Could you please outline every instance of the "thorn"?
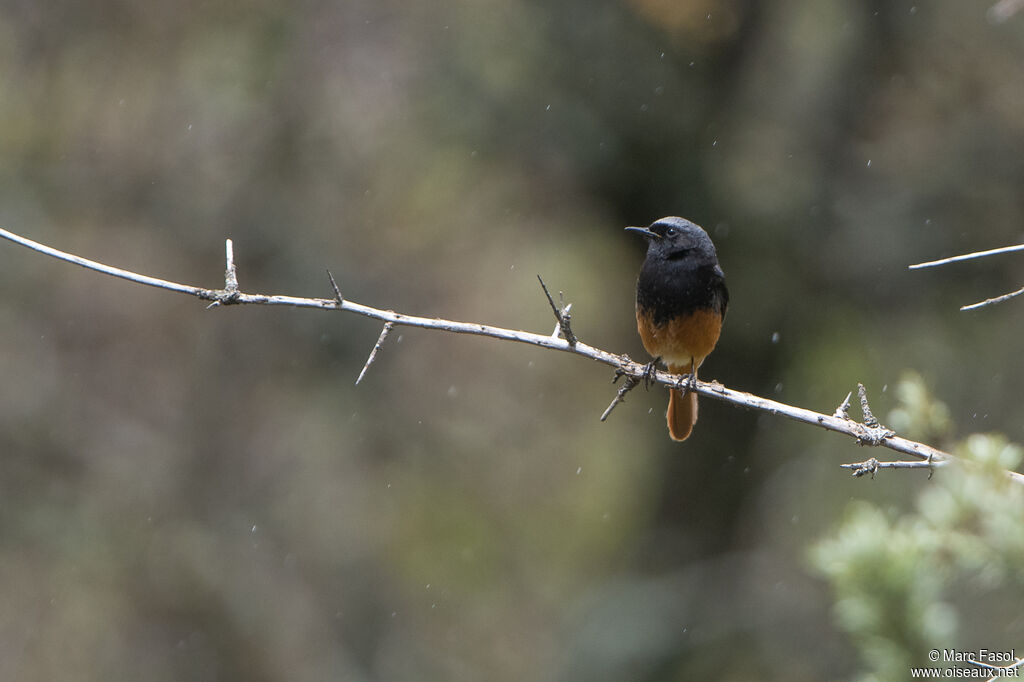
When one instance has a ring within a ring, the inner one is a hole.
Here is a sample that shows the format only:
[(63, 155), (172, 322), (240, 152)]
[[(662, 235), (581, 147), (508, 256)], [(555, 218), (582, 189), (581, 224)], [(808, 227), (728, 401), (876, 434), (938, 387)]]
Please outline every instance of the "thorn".
[[(577, 342), (577, 338), (571, 329), (571, 317), (570, 312), (571, 304), (560, 309), (555, 303), (547, 287), (540, 275), (536, 275), (546, 296), (558, 323), (558, 328), (561, 332), (562, 337), (565, 339), (570, 347), (575, 346)], [(562, 295), (560, 291), (560, 300)]]
[(865, 388), (863, 384), (858, 383), (858, 393), (865, 426), (872, 428), (878, 428), (880, 424), (873, 414), (869, 406)]
[(381, 334), (370, 353), (360, 373), (354, 384), (357, 385), (361, 382), (370, 366), (375, 360), (377, 355), (380, 350), (383, 343), (393, 327), (393, 322), (389, 321), (384, 324)]
[(879, 446), (885, 439), (896, 435), (894, 431), (881, 424), (873, 414), (868, 403), (866, 389), (863, 384), (858, 383), (858, 393), (864, 421), (859, 424), (854, 422), (855, 434), (859, 445)]
[(336, 305), (340, 306), (344, 303), (344, 299), (334, 278), (330, 270), (328, 268), (326, 271), (330, 281), (332, 287), (335, 293), (335, 297)]
[(840, 405), (837, 408), (833, 415), (834, 417), (849, 421), (850, 419), (848, 412), (852, 395), (852, 391), (850, 391)]

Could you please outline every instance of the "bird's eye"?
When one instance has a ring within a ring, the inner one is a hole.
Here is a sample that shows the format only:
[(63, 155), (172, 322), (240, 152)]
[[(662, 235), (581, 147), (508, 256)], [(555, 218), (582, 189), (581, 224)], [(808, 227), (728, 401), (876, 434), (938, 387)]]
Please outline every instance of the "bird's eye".
[(668, 227), (665, 232), (665, 237), (670, 237), (674, 236), (678, 233), (677, 232), (676, 228), (672, 227)]

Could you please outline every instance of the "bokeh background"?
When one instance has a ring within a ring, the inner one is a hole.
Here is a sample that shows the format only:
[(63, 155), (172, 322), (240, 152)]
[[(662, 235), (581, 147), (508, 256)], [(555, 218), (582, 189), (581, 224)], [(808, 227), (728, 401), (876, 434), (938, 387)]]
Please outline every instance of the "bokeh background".
[[(347, 299), (404, 312), (548, 332), (554, 323), (535, 276), (572, 301), (575, 330), (586, 343), (643, 359), (631, 303), (643, 246), (621, 228), (679, 214), (704, 226), (715, 240), (733, 298), (722, 340), (701, 374), (729, 386), (829, 413), (862, 381), (882, 419), (898, 404), (893, 388), (908, 369), (948, 408), (949, 427), (936, 446), (984, 430), (1024, 441), (1021, 303), (961, 314), (957, 307), (1020, 287), (1024, 261), (1011, 255), (915, 273), (908, 263), (1024, 242), (1024, 13), (992, 13), (990, 2), (809, 0), (436, 0), (90, 2), (6, 0), (0, 5), (0, 226), (76, 254), (159, 277), (215, 288), (223, 283), (223, 239), (232, 237), (244, 291), (330, 297), (329, 267)], [(380, 326), (352, 315), (280, 308), (221, 308), (88, 272), (3, 242), (0, 253), (0, 678), (17, 680), (813, 680), (854, 678), (873, 665), (837, 616), (837, 593), (810, 555), (856, 507), (899, 518), (933, 482), (922, 472), (883, 472), (874, 479), (853, 479), (836, 465), (875, 455), (838, 436), (705, 399), (695, 436), (680, 446), (665, 434), (663, 390), (634, 391), (605, 424), (597, 419), (615, 393), (608, 367), (528, 346), (397, 328), (361, 386), (352, 386)], [(958, 604), (980, 646), (1024, 649), (1024, 620), (986, 600)], [(1024, 596), (1018, 585), (1000, 593), (1005, 605)], [(953, 587), (987, 593), (969, 578)]]

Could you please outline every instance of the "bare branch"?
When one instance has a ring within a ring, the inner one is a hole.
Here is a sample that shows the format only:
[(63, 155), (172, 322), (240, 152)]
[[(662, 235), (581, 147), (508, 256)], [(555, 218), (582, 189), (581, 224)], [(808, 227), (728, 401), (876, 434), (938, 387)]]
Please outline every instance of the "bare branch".
[[(1004, 247), (961, 255), (938, 260), (910, 265), (908, 269), (918, 269), (936, 266), (994, 255), (1024, 250), (1024, 243), (1012, 246)], [(964, 311), (973, 310), (1007, 301), (1024, 293), (1024, 288), (1015, 291), (972, 304), (961, 306), (959, 310)], [(1020, 5), (1024, 5), (1024, 0), (1015, 1), (1011, 3), (1004, 1), (990, 9), (990, 16), (1001, 5), (1014, 5), (1012, 12), (1016, 12)]]
[(192, 286), (172, 282), (131, 272), (103, 264), (60, 251), (20, 236), (0, 228), (0, 237), (4, 238), (39, 252), (86, 268), (145, 285), (194, 295), (207, 300), (215, 300), (216, 296), (213, 291)]
[(1024, 288), (993, 298), (987, 299), (983, 301), (961, 307), (960, 311), (972, 310), (1003, 302), (1019, 295), (1024, 294)]
[(910, 265), (907, 269), (919, 269), (937, 266), (999, 254), (1020, 251), (1024, 250), (1024, 244), (1017, 245), (970, 253), (942, 259)]
[[(335, 285), (335, 298), (307, 298), (279, 295), (250, 294), (237, 291), (209, 289), (154, 278), (75, 256), (21, 237), (0, 228), (0, 237), (53, 257), (105, 274), (149, 286), (192, 295), (204, 300), (235, 304), (278, 305), (325, 310), (342, 310), (382, 321), (388, 324), (489, 337), (501, 340), (518, 342), (586, 357), (615, 368), (617, 373), (639, 382), (646, 380), (671, 388), (676, 386), (688, 375), (674, 375), (631, 360), (627, 356), (614, 354), (579, 341), (573, 336), (573, 340), (481, 324), (413, 316), (342, 300)], [(794, 420), (853, 437), (862, 445), (882, 446), (936, 465), (954, 458), (950, 454), (927, 445), (900, 437), (881, 426), (873, 428), (844, 417), (820, 413), (728, 388), (718, 383), (697, 380), (687, 385), (689, 389), (707, 397)], [(1024, 473), (1006, 472), (1015, 482), (1024, 484)], [(378, 345), (386, 335), (382, 332)]]
[(949, 460), (933, 461), (880, 461), (873, 457), (861, 462), (843, 464), (839, 465), (843, 468), (852, 470), (852, 475), (858, 477), (869, 474), (873, 477), (878, 470), (887, 468), (896, 469), (927, 469), (931, 470), (948, 464)]

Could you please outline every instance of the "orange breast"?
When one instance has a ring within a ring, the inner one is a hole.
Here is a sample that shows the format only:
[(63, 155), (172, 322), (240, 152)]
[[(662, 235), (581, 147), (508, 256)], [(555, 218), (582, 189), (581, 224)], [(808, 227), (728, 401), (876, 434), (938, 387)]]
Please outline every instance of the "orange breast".
[(638, 330), (645, 348), (652, 356), (659, 357), (673, 372), (672, 365), (680, 371), (689, 371), (691, 358), (698, 368), (703, 360), (714, 348), (719, 337), (723, 319), (722, 315), (712, 310), (698, 310), (670, 321), (662, 325), (654, 326), (649, 317), (637, 310)]

